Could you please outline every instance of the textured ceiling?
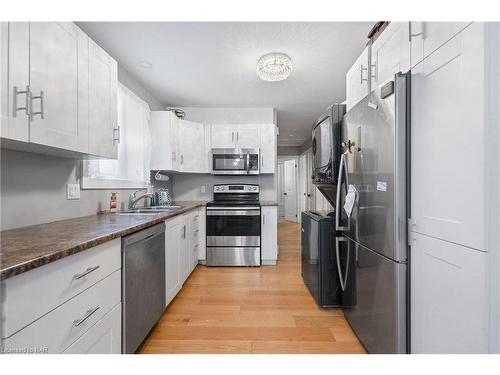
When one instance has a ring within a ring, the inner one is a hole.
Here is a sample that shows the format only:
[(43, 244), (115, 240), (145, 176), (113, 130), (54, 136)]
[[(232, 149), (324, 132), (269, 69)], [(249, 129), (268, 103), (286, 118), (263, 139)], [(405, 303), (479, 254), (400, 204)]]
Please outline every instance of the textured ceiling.
[[(330, 103), (345, 101), (345, 73), (361, 52), (366, 42), (366, 36), (373, 22), (291, 23), (236, 22), (232, 23), (198, 22), (79, 22), (82, 28), (163, 103), (179, 106), (222, 107), (273, 107), (277, 109), (280, 129), (279, 145), (299, 145), (309, 138), (312, 123)], [(263, 82), (256, 74), (256, 62), (261, 55), (270, 52), (284, 52), (292, 58), (294, 70), (290, 78), (281, 82)], [(139, 61), (146, 61), (152, 64), (151, 68), (140, 67)]]

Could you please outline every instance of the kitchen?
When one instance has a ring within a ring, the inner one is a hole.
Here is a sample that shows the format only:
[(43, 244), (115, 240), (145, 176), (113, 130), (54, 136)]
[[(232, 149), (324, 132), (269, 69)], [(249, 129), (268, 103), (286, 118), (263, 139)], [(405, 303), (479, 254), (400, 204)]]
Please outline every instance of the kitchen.
[(345, 354), (500, 353), (500, 263), (498, 226), (500, 83), (500, 22), (335, 22), (6, 22), (0, 22), (1, 102), (1, 345), (3, 353), (188, 354)]

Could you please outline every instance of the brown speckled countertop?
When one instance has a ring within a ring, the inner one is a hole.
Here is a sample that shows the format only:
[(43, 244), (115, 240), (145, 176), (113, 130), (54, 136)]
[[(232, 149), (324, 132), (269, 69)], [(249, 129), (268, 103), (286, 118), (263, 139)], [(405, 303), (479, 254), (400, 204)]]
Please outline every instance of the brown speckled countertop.
[(124, 236), (161, 222), (168, 218), (184, 213), (200, 206), (204, 206), (206, 202), (174, 202), (184, 207), (173, 212), (165, 212), (152, 215), (126, 215), (112, 214), (94, 215), (8, 230), (0, 232), (1, 239), (0, 244), (0, 281), (66, 257), (116, 238)]

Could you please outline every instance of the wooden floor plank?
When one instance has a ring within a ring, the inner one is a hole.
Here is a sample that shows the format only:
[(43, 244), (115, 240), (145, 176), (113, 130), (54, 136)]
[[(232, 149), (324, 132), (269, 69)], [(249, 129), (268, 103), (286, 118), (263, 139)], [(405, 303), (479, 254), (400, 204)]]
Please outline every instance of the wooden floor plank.
[(341, 309), (320, 309), (311, 296), (301, 277), (300, 226), (294, 223), (284, 222), (278, 224), (279, 260), (277, 266), (253, 267), (212, 267), (198, 266), (189, 278), (179, 294), (171, 303), (157, 324), (139, 350), (140, 353), (322, 353), (366, 353), (350, 328)]

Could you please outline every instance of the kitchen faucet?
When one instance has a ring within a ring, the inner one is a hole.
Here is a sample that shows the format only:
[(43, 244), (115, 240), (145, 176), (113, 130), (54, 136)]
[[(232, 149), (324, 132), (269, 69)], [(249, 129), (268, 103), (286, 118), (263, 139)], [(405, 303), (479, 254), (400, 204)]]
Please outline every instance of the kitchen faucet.
[(147, 197), (151, 197), (153, 194), (154, 193), (149, 193), (147, 192), (137, 197), (136, 198), (136, 194), (147, 189), (140, 189), (130, 194), (128, 202), (128, 207), (129, 209), (133, 209), (135, 208), (135, 204), (140, 200)]

